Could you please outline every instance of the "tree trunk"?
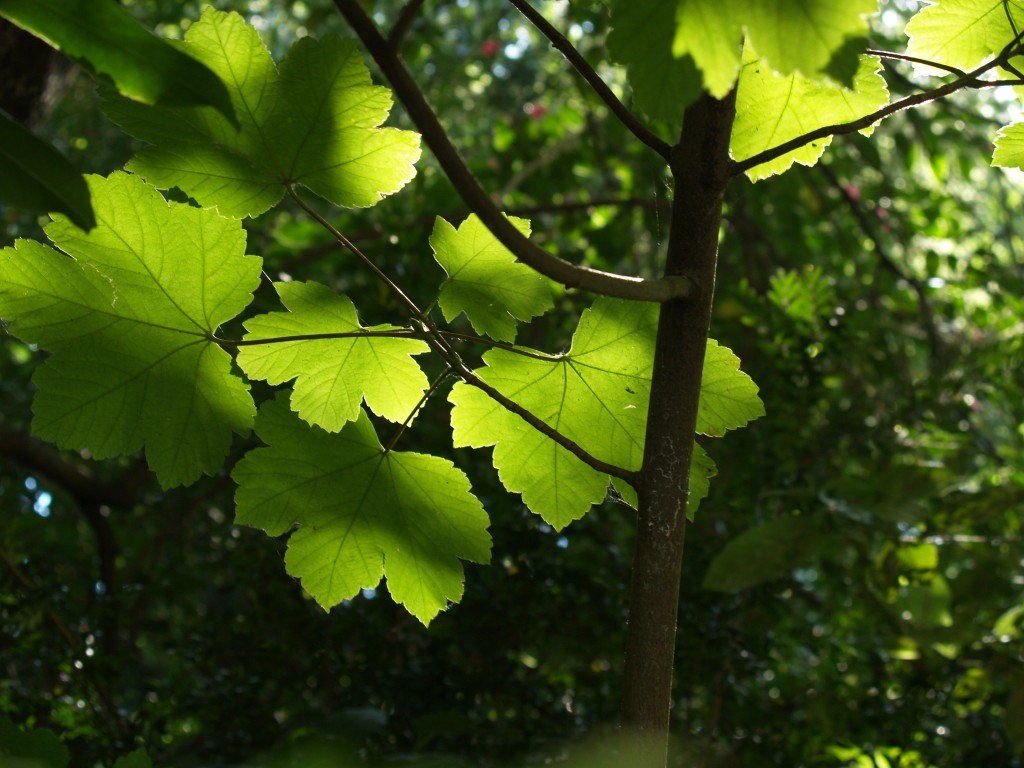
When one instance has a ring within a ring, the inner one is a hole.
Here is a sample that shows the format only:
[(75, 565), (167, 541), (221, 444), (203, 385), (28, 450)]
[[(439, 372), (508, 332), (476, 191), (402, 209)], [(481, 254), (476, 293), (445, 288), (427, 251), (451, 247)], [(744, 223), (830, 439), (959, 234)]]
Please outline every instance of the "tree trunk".
[(623, 730), (636, 738), (642, 755), (631, 764), (652, 768), (666, 765), (680, 577), (686, 522), (686, 507), (702, 371), (711, 314), (723, 193), (727, 183), (728, 146), (734, 112), (734, 93), (720, 101), (706, 95), (686, 110), (680, 143), (673, 149), (671, 168), (676, 184), (665, 274), (688, 276), (699, 288), (693, 298), (671, 301), (662, 305), (657, 336), (643, 466), (640, 473), (638, 527), (631, 586), (622, 715)]

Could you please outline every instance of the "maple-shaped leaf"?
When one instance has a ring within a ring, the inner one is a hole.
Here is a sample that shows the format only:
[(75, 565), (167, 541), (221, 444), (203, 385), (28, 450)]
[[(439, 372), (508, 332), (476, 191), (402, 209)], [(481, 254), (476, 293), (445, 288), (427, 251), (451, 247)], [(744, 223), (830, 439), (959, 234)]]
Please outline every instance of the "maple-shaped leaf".
[[(633, 471), (640, 467), (649, 394), (653, 342), (659, 310), (655, 304), (601, 298), (583, 313), (568, 354), (549, 357), (530, 351), (531, 356), (497, 348), (484, 354), (485, 367), (475, 372), (483, 380), (601, 460)], [(455, 446), (494, 446), (493, 462), (506, 489), (521, 494), (526, 505), (556, 529), (563, 528), (607, 496), (609, 475), (597, 471), (493, 400), (480, 389), (459, 382), (450, 395)]]
[(1017, 122), (1001, 128), (994, 140), (994, 149), (992, 161), (992, 166), (1024, 169), (1024, 122)]
[(126, 131), (154, 145), (141, 151), (127, 166), (159, 188), (179, 187), (204, 206), (216, 205), (223, 214), (240, 217), (260, 214), (278, 203), (288, 185), (301, 184), (334, 204), (363, 208), (400, 189), (416, 174), (413, 164), (420, 156), (418, 133), (380, 127), (393, 105), (389, 89), (373, 85), (354, 41), (332, 36), (319, 40), (303, 38), (293, 46), (278, 69), (255, 29), (236, 14), (207, 9), (189, 29), (180, 47), (212, 70), (228, 85), (233, 107), (241, 126), (238, 130), (222, 115), (210, 107), (152, 107), (111, 96), (103, 109)]
[(425, 624), (463, 594), (464, 573), (459, 559), (482, 563), (490, 559), (488, 519), (464, 474), (448, 461), (424, 454), (384, 451), (365, 412), (334, 435), (302, 421), (279, 399), (261, 407), (255, 430), (268, 446), (250, 451), (232, 473), (238, 485), (236, 520), (278, 536), (297, 526), (288, 543), (286, 568), (323, 607), (329, 608), (367, 588), (375, 588), (385, 575), (391, 596)]
[(664, 0), (616, 0), (612, 7), (612, 27), (606, 44), (613, 59), (627, 66), (628, 79), (637, 106), (651, 117), (677, 122), (682, 118), (685, 108), (699, 97), (701, 92), (701, 75), (690, 56), (675, 57), (672, 50), (675, 31), (675, 4)]
[[(554, 305), (550, 284), (542, 275), (516, 260), (512, 253), (502, 245), (475, 215), (470, 215), (457, 229), (441, 217), (437, 218), (430, 240), (437, 261), (449, 276), (441, 285), (438, 301), (446, 320), (450, 321), (464, 311), (477, 332), (502, 341), (514, 342), (517, 321), (526, 321), (545, 312)], [(514, 217), (507, 218), (526, 237), (530, 232), (529, 221)]]
[[(244, 322), (247, 333), (237, 359), (239, 365), (248, 376), (277, 385), (295, 379), (290, 406), (307, 422), (334, 433), (358, 417), (363, 399), (371, 410), (389, 420), (401, 422), (412, 414), (428, 385), (427, 379), (412, 357), (430, 350), (422, 340), (370, 335), (374, 332), (394, 332), (403, 330), (393, 326), (362, 327), (350, 299), (318, 283), (288, 282), (274, 285), (288, 311), (265, 314)], [(292, 338), (347, 333), (337, 338)], [(256, 341), (289, 338), (293, 340), (251, 344)]]
[[(912, 17), (905, 30), (909, 38), (907, 53), (911, 56), (970, 71), (998, 53), (1013, 40), (1018, 30), (1024, 29), (1024, 4), (1017, 0), (937, 0), (923, 8)], [(917, 65), (927, 73), (949, 74), (945, 71)]]
[(866, 47), (869, 15), (878, 11), (877, 0), (672, 0), (618, 0), (612, 7), (612, 30), (607, 41), (612, 57), (628, 66), (628, 79), (640, 108), (654, 117), (676, 119), (703, 88), (717, 98), (722, 98), (733, 88), (742, 65), (741, 52), (745, 38), (760, 51), (772, 69), (787, 75), (798, 72), (813, 80), (831, 79), (850, 87), (857, 68), (857, 53)]
[[(746, 35), (772, 68), (785, 75), (799, 71), (807, 77), (820, 80), (824, 74), (856, 69), (856, 54), (848, 48), (848, 42), (865, 39), (868, 31), (867, 17), (878, 10), (877, 0), (848, 0), (839, 4), (833, 0), (677, 0), (672, 54), (679, 57), (689, 54), (701, 71), (706, 89), (717, 98), (724, 98), (735, 82), (741, 66), (741, 43)], [(852, 62), (836, 62), (836, 57), (849, 57)]]
[(765, 414), (764, 406), (758, 395), (758, 387), (748, 375), (739, 369), (740, 359), (728, 348), (720, 346), (715, 340), (709, 339), (707, 343), (701, 386), (701, 398), (699, 402), (696, 431), (700, 434), (713, 437), (722, 437), (727, 430), (740, 428)]
[[(549, 357), (529, 350), (491, 350), (483, 356), (486, 366), (475, 372), (482, 379), (598, 459), (633, 472), (641, 467), (658, 312), (654, 304), (601, 298), (583, 313), (568, 354)], [(595, 503), (604, 500), (609, 484), (609, 476), (590, 467), (575, 455), (497, 403), (481, 390), (460, 382), (450, 394), (455, 446), (494, 446), (493, 463), (505, 488), (521, 495), (527, 506), (558, 530), (581, 516)], [(736, 357), (713, 341), (708, 344), (706, 380), (702, 383), (698, 430), (713, 436), (740, 425), (764, 411), (755, 386), (733, 363)], [(714, 472), (711, 460), (694, 453), (700, 476), (692, 494), (695, 505), (707, 493), (707, 480)], [(616, 486), (627, 501), (636, 502), (618, 480)]]
[(231, 358), (212, 341), (216, 328), (246, 308), (260, 279), (261, 259), (245, 255), (245, 234), (238, 221), (220, 217), (216, 212), (165, 201), (160, 194), (136, 177), (117, 172), (108, 178), (87, 177), (98, 225), (87, 233), (58, 215), (45, 231), (62, 253), (35, 242), (23, 241), (0, 252), (0, 314), (8, 323), (12, 333), (53, 353), (36, 371), (33, 433), (66, 448), (86, 449), (97, 459), (127, 454), (144, 447), (149, 464), (164, 487), (191, 482), (219, 467), (228, 449), (233, 432), (246, 433), (256, 413), (245, 382), (231, 373)]
[[(786, 76), (775, 73), (749, 44), (743, 51), (743, 65), (738, 85), (735, 120), (730, 141), (730, 151), (735, 160), (740, 161), (821, 127), (850, 122), (872, 113), (888, 102), (888, 91), (884, 80), (878, 72), (881, 66), (877, 57), (863, 56), (852, 90), (830, 83), (810, 79), (798, 73)], [(780, 157), (755, 167), (746, 174), (754, 181), (786, 171), (795, 162), (809, 166), (815, 164), (831, 141), (831, 137), (818, 139)], [(861, 133), (871, 133), (870, 128)]]
[(688, 520), (693, 522), (701, 501), (706, 498), (710, 490), (710, 480), (718, 474), (717, 466), (701, 445), (695, 442), (691, 464), (689, 490), (686, 513)]

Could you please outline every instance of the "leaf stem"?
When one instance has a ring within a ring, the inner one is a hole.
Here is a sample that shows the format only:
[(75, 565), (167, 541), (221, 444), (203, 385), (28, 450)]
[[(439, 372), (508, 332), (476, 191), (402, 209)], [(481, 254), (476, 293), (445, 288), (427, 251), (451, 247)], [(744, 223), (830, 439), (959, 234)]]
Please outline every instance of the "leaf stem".
[(925, 59), (887, 51), (875, 49), (867, 49), (864, 54), (877, 56), (884, 59), (889, 59), (913, 63), (931, 67), (937, 69), (943, 70), (959, 77), (965, 77), (967, 73), (959, 68)]
[(504, 342), (490, 339), (469, 334), (440, 330), (438, 332), (443, 336), (447, 338), (452, 338), (471, 343), (478, 343), (530, 358), (548, 362), (556, 362), (562, 355), (548, 355), (523, 348)]
[(452, 368), (449, 366), (433, 381), (409, 414), (400, 426), (384, 450), (384, 455), (390, 453), (399, 439), (404, 434), (412, 420), (438, 388), (448, 377), (452, 375)]
[(288, 193), (299, 205), (306, 212), (327, 230), (340, 244), (354, 255), (379, 279), (390, 289), (416, 318), (422, 318), (422, 312), (412, 300), (368, 257), (364, 254), (349, 240), (317, 211), (307, 203), (298, 194), (293, 186), (288, 186)]
[(595, 470), (626, 481), (632, 485), (636, 484), (638, 473), (603, 461), (595, 457), (573, 441), (553, 428), (534, 414), (479, 378), (474, 372), (463, 366), (457, 372), (461, 379), (467, 384), (478, 388), (508, 410), (517, 415), (540, 432), (567, 450)]
[(566, 261), (541, 248), (527, 238), (509, 222), (463, 161), (423, 94), (402, 61), (394, 52), (358, 0), (335, 0), (335, 5), (364, 44), (405, 106), (406, 110), (436, 157), (444, 172), (466, 204), (505, 247), (521, 261), (540, 273), (568, 287), (619, 298), (658, 302), (693, 296), (696, 287), (684, 276), (671, 276), (650, 280), (600, 271)]
[(252, 346), (300, 341), (306, 341), (351, 338), (422, 338), (425, 334), (410, 328), (398, 328), (390, 331), (376, 331), (364, 329), (359, 331), (309, 334), (251, 339), (224, 339), (213, 337), (213, 341), (221, 346), (232, 347)]
[(402, 40), (426, 1), (427, 0), (409, 0), (402, 9), (397, 20), (390, 30), (387, 41), (392, 50), (397, 54), (402, 42)]

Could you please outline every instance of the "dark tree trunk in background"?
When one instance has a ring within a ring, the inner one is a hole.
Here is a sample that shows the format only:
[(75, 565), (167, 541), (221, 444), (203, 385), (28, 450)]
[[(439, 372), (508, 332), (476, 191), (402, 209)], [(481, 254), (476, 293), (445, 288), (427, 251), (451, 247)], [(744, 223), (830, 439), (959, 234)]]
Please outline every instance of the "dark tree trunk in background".
[(52, 75), (67, 67), (67, 60), (42, 41), (0, 17), (0, 108), (14, 119), (26, 125), (31, 125), (40, 121), (44, 116), (46, 109), (45, 95)]

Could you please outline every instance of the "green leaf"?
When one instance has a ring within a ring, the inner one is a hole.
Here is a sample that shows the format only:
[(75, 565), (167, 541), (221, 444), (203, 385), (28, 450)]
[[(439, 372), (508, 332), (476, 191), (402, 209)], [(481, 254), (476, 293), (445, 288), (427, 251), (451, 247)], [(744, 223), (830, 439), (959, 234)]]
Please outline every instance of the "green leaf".
[(1007, 167), (1024, 169), (1024, 122), (1016, 122), (1000, 129), (994, 140), (994, 149), (992, 161), (992, 165), (998, 167)]
[(65, 213), (78, 226), (86, 230), (96, 225), (95, 216), (90, 201), (87, 185), (82, 175), (68, 160), (49, 144), (39, 139), (0, 110), (0, 203), (40, 213), (55, 212)]
[(862, 41), (868, 33), (867, 16), (877, 11), (877, 0), (860, 0), (837, 3), (832, 0), (760, 0), (753, 2), (734, 0), (678, 0), (676, 7), (675, 32), (672, 51), (676, 57), (690, 55), (703, 75), (705, 88), (716, 98), (724, 98), (735, 82), (741, 66), (741, 45), (745, 32), (749, 39), (748, 45), (754, 45), (773, 69), (785, 75), (799, 71), (809, 78), (820, 79), (820, 75), (836, 71), (849, 71), (836, 56), (852, 61), (856, 69), (856, 52), (846, 47), (849, 41)]
[(305, 37), (293, 46), (278, 69), (256, 31), (237, 14), (206, 9), (199, 21), (189, 27), (182, 48), (231, 84), (230, 96), (242, 127), (238, 131), (212, 109), (147, 107), (117, 98), (105, 104), (107, 115), (132, 134), (154, 145), (141, 151), (127, 166), (160, 188), (179, 187), (204, 206), (217, 206), (222, 214), (240, 217), (260, 214), (278, 203), (289, 185), (300, 184), (338, 206), (368, 207), (402, 188), (415, 174), (414, 162), (420, 157), (419, 136), (413, 132), (377, 127), (388, 115), (392, 103), (389, 89), (374, 86), (354, 42), (331, 36), (320, 41)]
[(700, 444), (695, 442), (691, 462), (689, 492), (687, 503), (687, 517), (689, 521), (693, 522), (701, 501), (706, 498), (710, 490), (710, 480), (717, 475), (718, 471), (715, 463)]
[[(850, 122), (872, 113), (888, 102), (888, 93), (885, 82), (879, 73), (881, 66), (877, 57), (862, 57), (853, 90), (810, 79), (800, 74), (778, 75), (749, 45), (744, 48), (744, 61), (737, 92), (736, 119), (732, 131), (730, 147), (733, 158), (740, 161), (821, 127)], [(814, 141), (771, 161), (763, 163), (748, 171), (747, 175), (754, 181), (785, 171), (795, 162), (809, 166), (815, 164), (831, 141), (831, 136)]]
[(673, 39), (675, 32), (675, 5), (664, 0), (615, 0), (612, 6), (612, 27), (607, 40), (609, 52), (613, 59), (627, 66), (628, 79), (637, 107), (652, 117), (677, 123), (681, 120), (686, 107), (701, 95), (701, 75), (690, 56), (677, 57), (673, 55)]
[(24, 731), (18, 728), (12, 721), (5, 717), (0, 717), (0, 763), (7, 768), (63, 768), (69, 764), (70, 756), (67, 748), (53, 732), (40, 728)]
[[(653, 304), (600, 298), (583, 314), (567, 355), (547, 356), (523, 349), (529, 355), (495, 348), (484, 355), (485, 367), (476, 371), (479, 377), (598, 459), (627, 470), (639, 470), (642, 458), (658, 310)], [(494, 446), (493, 461), (504, 487), (521, 495), (527, 506), (555, 528), (560, 530), (606, 497), (610, 477), (590, 466), (473, 386), (457, 383), (450, 396), (455, 446)], [(698, 432), (717, 436), (764, 413), (755, 385), (737, 368), (738, 360), (728, 350), (709, 340), (698, 420)], [(715, 468), (709, 458), (694, 450), (695, 474), (692, 511), (707, 492), (707, 483)]]
[[(909, 39), (907, 55), (967, 70), (973, 69), (1000, 51), (1013, 40), (1015, 32), (1006, 13), (1012, 15), (1017, 30), (1024, 29), (1024, 10), (1019, 2), (1007, 3), (1003, 0), (939, 0), (923, 8), (912, 17), (906, 28)], [(925, 71), (949, 74), (943, 71), (925, 67)]]
[(215, 212), (164, 201), (158, 192), (133, 176), (118, 172), (107, 179), (87, 177), (98, 223), (88, 234), (58, 215), (45, 231), (63, 254), (29, 240), (0, 252), (0, 314), (9, 322), (12, 333), (53, 353), (36, 371), (33, 432), (65, 448), (88, 449), (95, 459), (127, 454), (144, 447), (149, 464), (165, 487), (189, 482), (220, 467), (234, 432), (245, 433), (251, 426), (255, 412), (246, 384), (231, 373), (231, 358), (211, 340), (217, 328), (247, 307), (260, 276), (260, 259), (245, 256), (245, 234), (238, 222), (220, 217)]
[(832, 539), (821, 519), (815, 516), (788, 516), (759, 524), (731, 540), (712, 562), (707, 570), (703, 584), (705, 588), (717, 591), (730, 591), (748, 588), (785, 574), (815, 558)]
[[(448, 274), (448, 279), (442, 283), (438, 301), (446, 320), (450, 321), (464, 311), (477, 332), (502, 341), (513, 342), (516, 334), (516, 321), (526, 321), (545, 312), (553, 306), (552, 290), (547, 280), (532, 269), (516, 261), (512, 253), (499, 242), (475, 215), (471, 215), (456, 229), (441, 217), (437, 218), (430, 240), (437, 261)], [(508, 216), (509, 221), (526, 237), (531, 233), (528, 220)]]
[(727, 348), (719, 346), (716, 341), (709, 339), (707, 343), (697, 420), (697, 433), (719, 438), (729, 430), (742, 427), (765, 414), (764, 406), (758, 395), (758, 387), (747, 374), (739, 370), (740, 359)]
[(144, 749), (138, 749), (121, 757), (114, 763), (113, 768), (152, 768), (152, 763), (147, 753)]
[(275, 537), (298, 525), (289, 540), (285, 567), (324, 608), (329, 608), (365, 589), (376, 587), (384, 575), (392, 597), (425, 624), (463, 594), (464, 575), (460, 559), (483, 563), (489, 561), (488, 519), (463, 473), (443, 458), (413, 453), (385, 452), (364, 413), (335, 435), (305, 424), (279, 400), (262, 406), (255, 430), (269, 446), (249, 452), (235, 469), (237, 522), (260, 528)]
[[(418, 339), (364, 336), (294, 340), (241, 347), (237, 361), (248, 376), (277, 385), (295, 379), (290, 406), (307, 422), (334, 433), (358, 417), (363, 399), (371, 410), (389, 420), (401, 422), (413, 412), (429, 385), (425, 376), (411, 356), (429, 351), (428, 344)], [(288, 312), (269, 313), (247, 321), (244, 341), (324, 334), (401, 331), (395, 326), (362, 327), (350, 300), (317, 283), (292, 282), (274, 284)]]
[(227, 89), (218, 77), (205, 66), (168, 43), (156, 37), (140, 25), (113, 0), (0, 0), (0, 13), (78, 61), (99, 78), (108, 78), (123, 95), (143, 103), (173, 106), (206, 105), (220, 111), (226, 120), (237, 124)]
[(769, 278), (769, 289), (765, 297), (795, 322), (804, 326), (817, 326), (833, 311), (835, 301), (831, 285), (823, 270), (810, 265), (800, 271), (779, 269)]
[[(659, 309), (653, 304), (600, 298), (582, 316), (569, 351), (566, 355), (529, 357), (499, 348), (484, 354), (485, 368), (475, 371), (481, 379), (532, 412), (556, 430), (601, 460), (633, 471), (640, 467), (649, 392), (653, 341)], [(521, 494), (526, 505), (556, 529), (563, 528), (606, 497), (610, 477), (584, 464), (581, 460), (492, 399), (481, 390), (459, 382), (450, 395), (455, 446), (494, 446), (493, 462), (506, 489)]]

